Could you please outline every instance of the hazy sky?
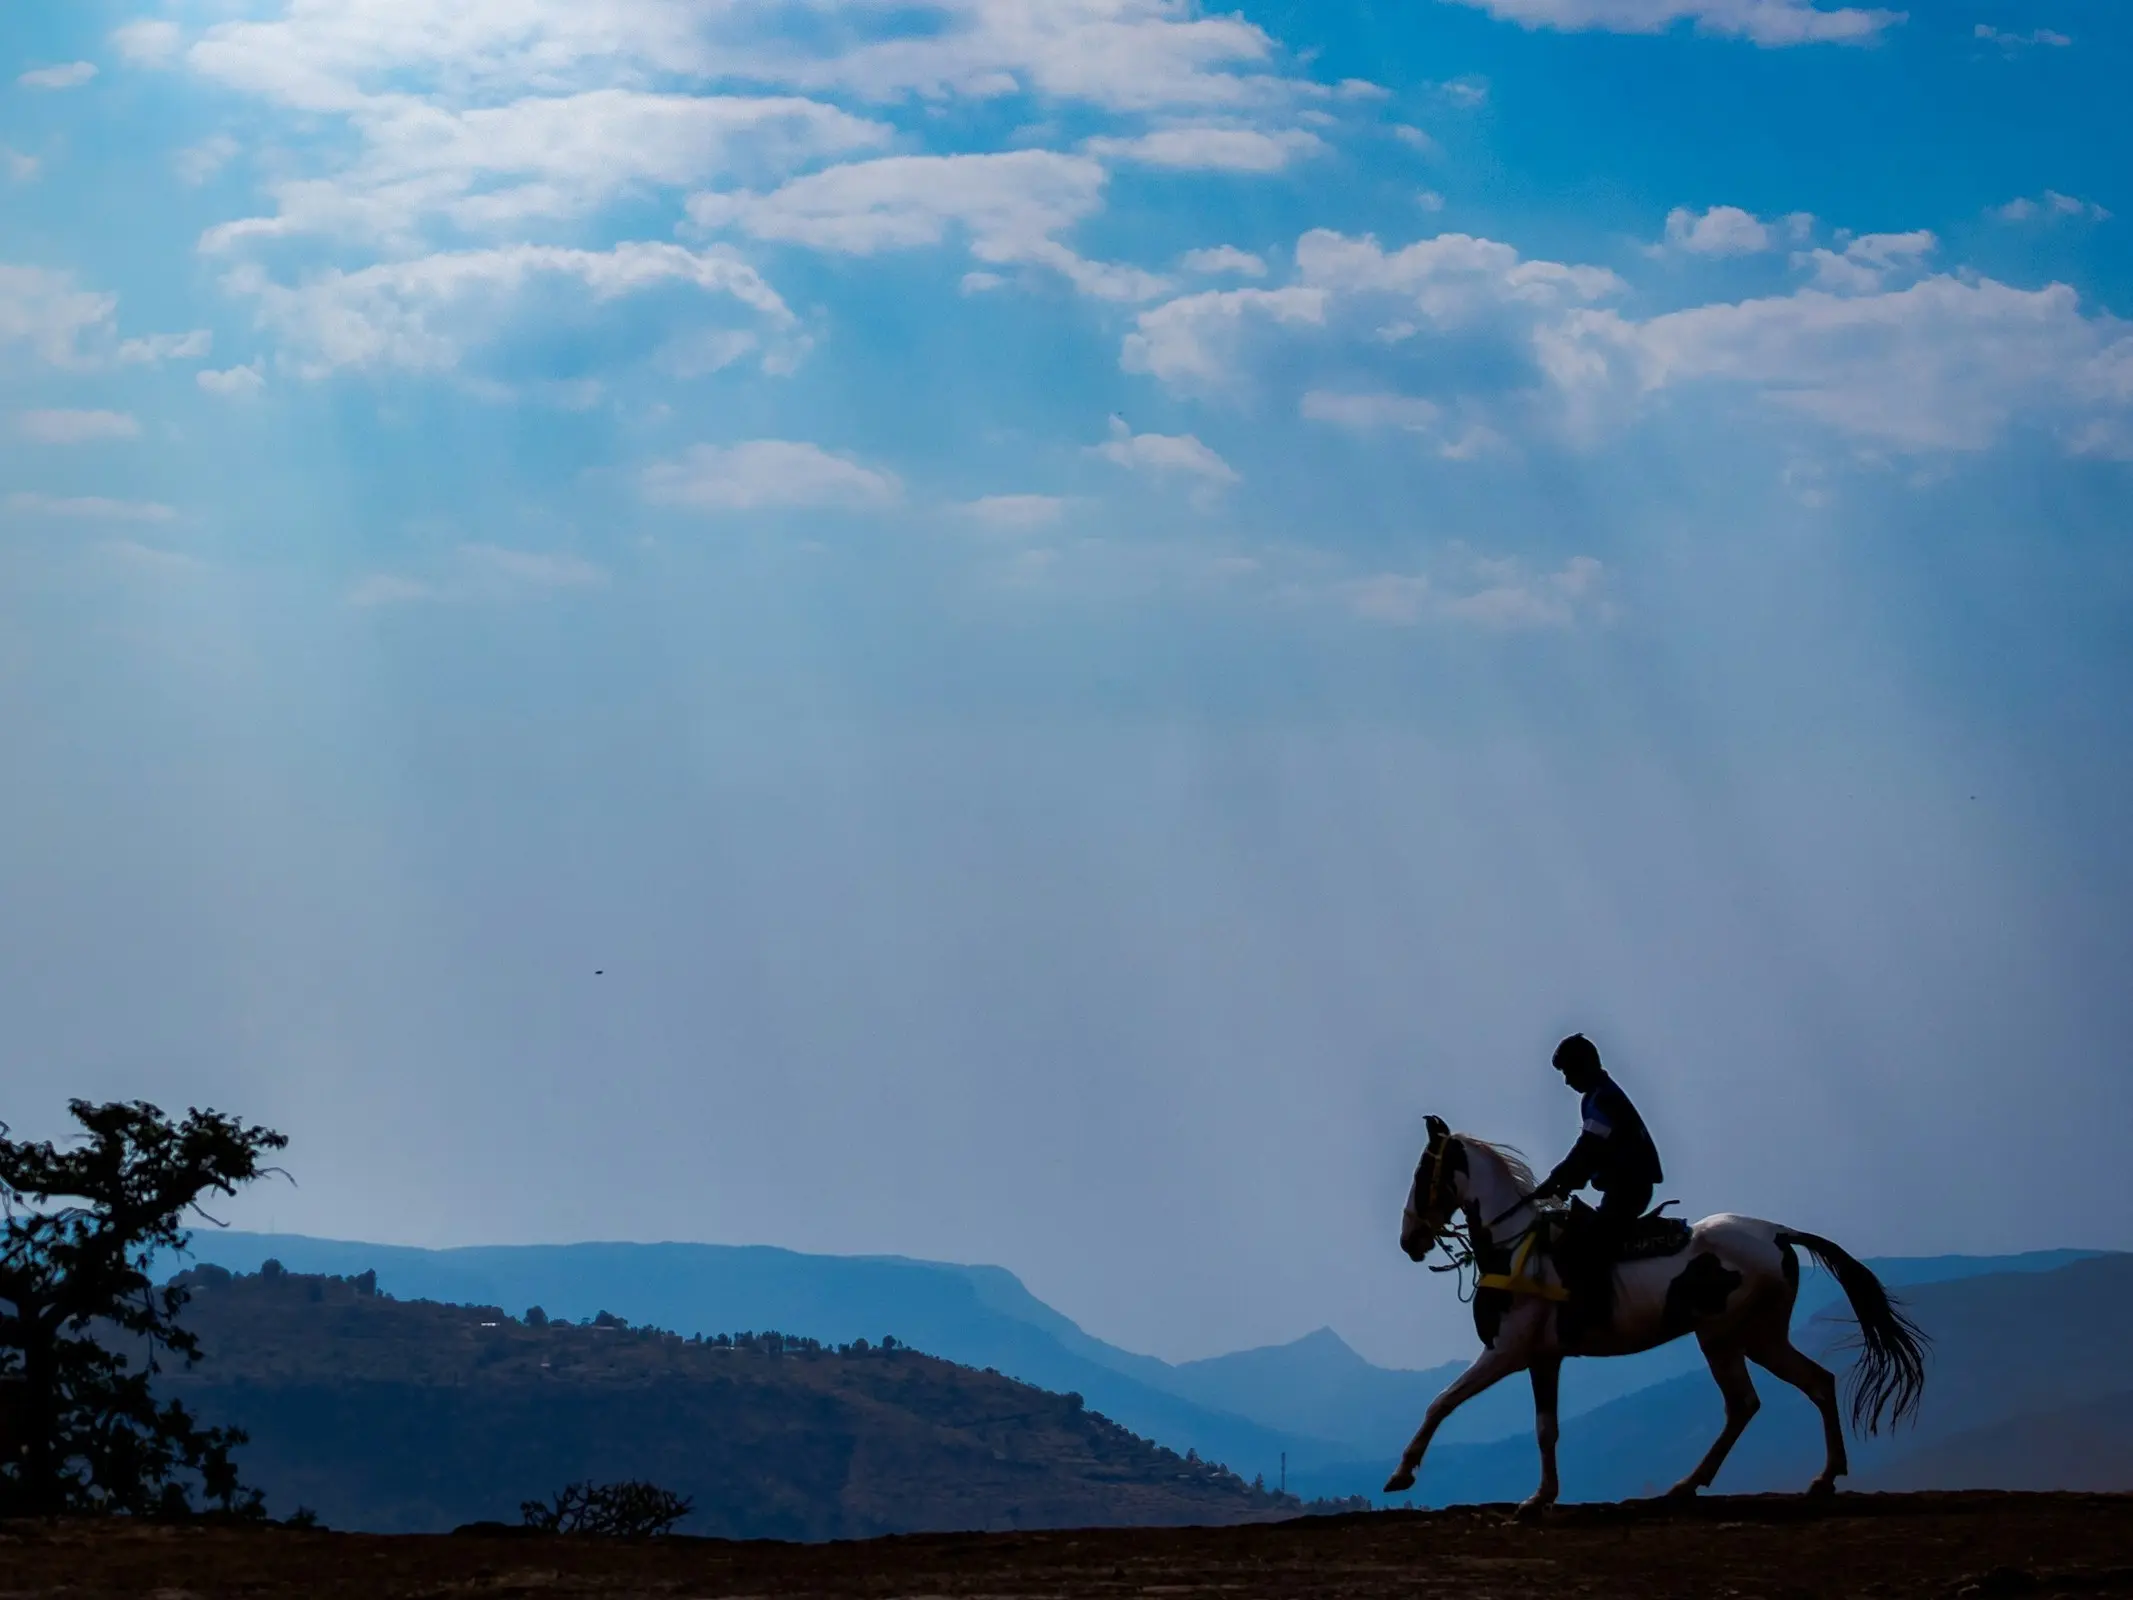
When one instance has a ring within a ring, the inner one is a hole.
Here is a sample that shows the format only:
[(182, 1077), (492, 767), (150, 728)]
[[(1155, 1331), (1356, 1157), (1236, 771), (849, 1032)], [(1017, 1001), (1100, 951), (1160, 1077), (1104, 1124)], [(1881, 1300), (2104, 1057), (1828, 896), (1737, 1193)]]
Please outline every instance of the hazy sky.
[(1554, 1160), (1576, 1129), (1547, 1052), (1572, 1027), (1593, 1034), (1654, 1125), (1683, 1208), (1781, 1217), (1877, 1253), (2133, 1244), (2133, 849), (2126, 838), (2133, 536), (2133, 17), (2112, 0), (1961, 0), (1902, 13), (1782, 0), (1415, 0), (1197, 8), (1164, 0), (13, 0), (0, 31), (0, 996), (10, 1122), (49, 1131), (69, 1093), (220, 1105), (286, 1129), (296, 1178), (231, 1208), (246, 1225), (411, 1243), (681, 1238), (1000, 1262), (1099, 1335), (1175, 1357), (1336, 1328), (1377, 1360), (1422, 1365), (1472, 1342), (1448, 1287), (1398, 1254), (1397, 1215), (1428, 1111)]

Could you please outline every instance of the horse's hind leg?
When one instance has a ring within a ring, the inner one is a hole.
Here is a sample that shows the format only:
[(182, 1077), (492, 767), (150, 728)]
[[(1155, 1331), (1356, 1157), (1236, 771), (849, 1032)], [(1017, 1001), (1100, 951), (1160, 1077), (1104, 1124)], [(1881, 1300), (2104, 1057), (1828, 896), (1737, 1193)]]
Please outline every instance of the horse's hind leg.
[(1694, 1471), (1671, 1488), (1669, 1495), (1675, 1497), (1688, 1497), (1711, 1484), (1739, 1436), (1761, 1406), (1748, 1371), (1745, 1357), (1739, 1346), (1730, 1343), (1720, 1344), (1698, 1335), (1711, 1371), (1725, 1398), (1725, 1423), (1722, 1431)]
[(1836, 1479), (1848, 1473), (1848, 1461), (1840, 1413), (1837, 1404), (1838, 1385), (1834, 1375), (1793, 1346), (1783, 1331), (1771, 1339), (1760, 1341), (1749, 1348), (1750, 1357), (1776, 1377), (1801, 1390), (1815, 1405), (1823, 1422), (1826, 1456), (1824, 1471), (1809, 1485), (1808, 1494), (1833, 1493)]

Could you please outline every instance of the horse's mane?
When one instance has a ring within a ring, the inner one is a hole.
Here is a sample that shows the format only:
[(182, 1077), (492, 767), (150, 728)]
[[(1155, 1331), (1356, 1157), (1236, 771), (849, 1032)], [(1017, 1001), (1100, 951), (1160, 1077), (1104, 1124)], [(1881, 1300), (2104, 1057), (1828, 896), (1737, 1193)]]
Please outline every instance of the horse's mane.
[(1487, 1151), (1499, 1160), (1508, 1170), (1522, 1193), (1529, 1193), (1537, 1184), (1535, 1175), (1527, 1160), (1515, 1148), (1480, 1139), (1470, 1135), (1458, 1134), (1458, 1138), (1466, 1145)]

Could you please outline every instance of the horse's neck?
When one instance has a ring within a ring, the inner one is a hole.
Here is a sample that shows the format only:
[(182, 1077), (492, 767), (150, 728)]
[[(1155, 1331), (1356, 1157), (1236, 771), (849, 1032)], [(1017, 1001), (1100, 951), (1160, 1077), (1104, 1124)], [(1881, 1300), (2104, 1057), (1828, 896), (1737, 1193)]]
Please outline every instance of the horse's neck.
[(1510, 1237), (1530, 1222), (1531, 1214), (1525, 1193), (1502, 1160), (1493, 1151), (1471, 1143), (1468, 1147), (1467, 1188), (1477, 1230), (1493, 1239)]

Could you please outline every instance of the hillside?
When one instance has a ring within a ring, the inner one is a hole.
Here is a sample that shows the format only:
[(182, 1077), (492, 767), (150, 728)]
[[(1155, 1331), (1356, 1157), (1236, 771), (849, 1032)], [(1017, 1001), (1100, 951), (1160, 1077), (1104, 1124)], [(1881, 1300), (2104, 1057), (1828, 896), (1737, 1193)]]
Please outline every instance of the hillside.
[(584, 1321), (604, 1310), (631, 1321), (695, 1334), (764, 1326), (834, 1344), (892, 1336), (920, 1350), (972, 1367), (988, 1367), (1046, 1390), (1083, 1393), (1090, 1406), (1144, 1436), (1230, 1464), (1244, 1475), (1276, 1476), (1284, 1452), (1293, 1463), (1345, 1459), (1354, 1446), (1307, 1436), (1193, 1399), (1173, 1388), (1170, 1364), (1098, 1341), (1034, 1295), (1005, 1269), (883, 1257), (820, 1257), (769, 1247), (679, 1243), (486, 1246), (439, 1250), (203, 1229), (195, 1232), (189, 1259), (249, 1273), (270, 1257), (296, 1272), (350, 1276), (375, 1269), (380, 1287), (401, 1299), (502, 1306), (516, 1313), (537, 1304), (553, 1315)]
[[(2068, 1427), (2087, 1408), (2121, 1404), (2129, 1384), (2118, 1339), (2096, 1334), (2133, 1319), (2133, 1254), (2088, 1257), (2051, 1270), (2001, 1273), (1914, 1284), (1902, 1297), (1934, 1341), (1923, 1412), (1914, 1430), (1852, 1442), (1853, 1488), (2133, 1488), (2133, 1454), (2111, 1443), (2092, 1422)], [(1707, 1374), (1698, 1370), (1608, 1403), (1565, 1425), (1558, 1451), (1566, 1499), (1616, 1499), (1664, 1489), (1696, 1461), (1722, 1423), (1722, 1404)], [(1731, 1456), (1717, 1486), (1732, 1494), (1795, 1489), (1813, 1475), (1821, 1459), (1819, 1424), (1805, 1399), (1759, 1370), (1754, 1374), (1764, 1407)], [(1451, 1445), (1431, 1453), (1415, 1498), (1433, 1504), (1521, 1498), (1537, 1477), (1537, 1458), (1528, 1433), (1484, 1445)], [(1307, 1493), (1368, 1492), (1385, 1471), (1383, 1460), (1363, 1459), (1350, 1466), (1291, 1476), (1291, 1486)], [(1848, 1322), (1823, 1314), (1795, 1331), (1798, 1342), (1840, 1373), (1850, 1365)]]
[(245, 1427), (253, 1437), (239, 1459), (278, 1513), (309, 1505), (332, 1526), (415, 1533), (517, 1514), (518, 1505), (576, 1479), (650, 1478), (697, 1501), (686, 1531), (736, 1537), (845, 1538), (912, 1530), (1242, 1522), (1298, 1509), (1210, 1465), (1179, 1457), (1124, 1430), (1080, 1401), (897, 1347), (830, 1348), (774, 1335), (718, 1343), (617, 1324), (528, 1326), (496, 1310), (385, 1298), (363, 1281), (290, 1274), (226, 1277), (201, 1270), (184, 1320), (201, 1335), (205, 1360), (168, 1384), (206, 1419)]

